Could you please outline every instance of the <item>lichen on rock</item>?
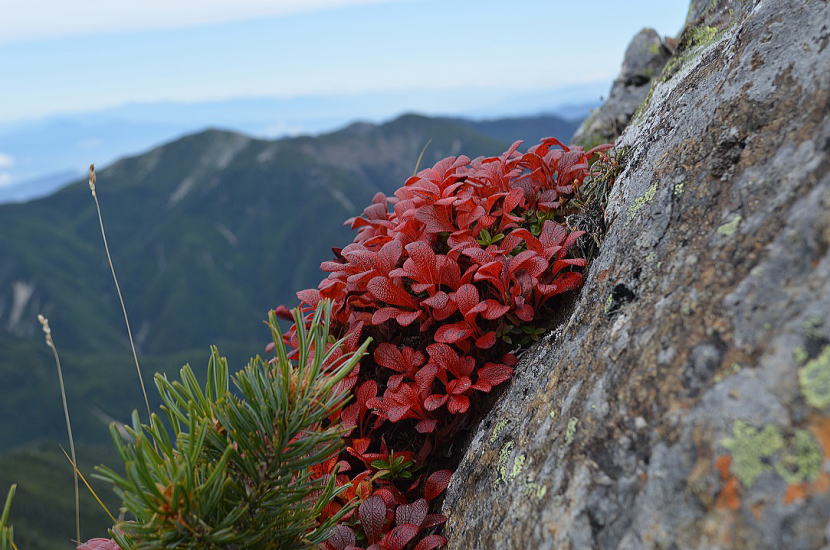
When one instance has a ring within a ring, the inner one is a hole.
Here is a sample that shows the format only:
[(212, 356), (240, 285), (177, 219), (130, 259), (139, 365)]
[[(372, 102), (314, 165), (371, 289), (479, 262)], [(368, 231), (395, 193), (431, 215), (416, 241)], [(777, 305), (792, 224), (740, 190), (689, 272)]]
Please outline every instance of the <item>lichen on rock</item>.
[(799, 379), (802, 391), (808, 403), (812, 406), (818, 408), (824, 408), (830, 405), (830, 346), (826, 346), (819, 356), (809, 361), (804, 367), (799, 370)]

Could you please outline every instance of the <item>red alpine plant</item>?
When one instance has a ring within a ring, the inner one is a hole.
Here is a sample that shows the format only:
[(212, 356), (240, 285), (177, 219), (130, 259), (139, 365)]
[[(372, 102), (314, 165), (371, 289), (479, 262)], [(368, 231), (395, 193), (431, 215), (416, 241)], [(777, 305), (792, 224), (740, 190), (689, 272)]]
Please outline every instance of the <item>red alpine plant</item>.
[[(575, 245), (584, 232), (565, 223), (575, 207), (572, 200), (591, 177), (594, 160), (607, 159), (608, 144), (586, 151), (547, 137), (523, 154), (517, 141), (502, 156), (485, 158), (449, 157), (409, 178), (390, 198), (378, 192), (361, 215), (346, 221), (356, 232), (353, 243), (334, 251), (334, 258), (320, 265), (327, 275), (316, 288), (297, 293), (301, 305), (310, 312), (322, 298), (332, 300), (337, 338), (347, 338), (344, 350), (355, 349), (368, 335), (374, 339), (370, 354), (343, 384), (354, 396), (352, 403), (328, 419), (343, 424), (347, 450), (316, 474), (336, 475), (339, 485), (351, 482), (335, 509), (356, 501), (357, 508), (343, 517), (324, 546), (329, 550), (432, 550), (446, 542), (434, 529), (447, 519), (429, 509), (450, 483), (451, 471), (440, 468), (428, 475), (440, 461), (433, 451), (449, 443), (465, 416), (475, 410), (481, 395), (510, 379), (517, 362), (513, 352), (543, 308), (555, 307), (555, 296), (580, 288), (587, 260), (574, 255)], [(288, 329), (283, 339), (296, 347), (296, 329)]]

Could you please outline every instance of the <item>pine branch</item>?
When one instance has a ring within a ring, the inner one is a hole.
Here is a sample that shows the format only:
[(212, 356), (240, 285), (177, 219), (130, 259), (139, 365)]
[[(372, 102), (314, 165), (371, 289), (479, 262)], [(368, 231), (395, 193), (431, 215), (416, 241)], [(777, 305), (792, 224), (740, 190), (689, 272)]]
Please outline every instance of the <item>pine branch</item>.
[(182, 368), (177, 381), (158, 374), (154, 379), (163, 403), (161, 416), (153, 413), (148, 424), (142, 424), (138, 412), (133, 412), (132, 425), (126, 428), (131, 440), (126, 442), (113, 426), (111, 432), (124, 464), (124, 474), (99, 466), (97, 475), (113, 484), (132, 520), (119, 522), (111, 533), (123, 550), (179, 549), (209, 550), (314, 548), (328, 537), (331, 527), (351, 509), (346, 507), (322, 522), (323, 509), (348, 487), (337, 485), (334, 473), (320, 473), (319, 465), (338, 455), (343, 448), (343, 430), (328, 419), (349, 401), (341, 383), (365, 353), (368, 341), (354, 353), (339, 354), (341, 342), (329, 343), (331, 305), (324, 302), (308, 319), (295, 310), (300, 353), (296, 362), (288, 359), (276, 318), (272, 313), (269, 319), (277, 357), (270, 363), (257, 356), (242, 370), (230, 377), (227, 360), (213, 347), (205, 383), (200, 384), (189, 365)]

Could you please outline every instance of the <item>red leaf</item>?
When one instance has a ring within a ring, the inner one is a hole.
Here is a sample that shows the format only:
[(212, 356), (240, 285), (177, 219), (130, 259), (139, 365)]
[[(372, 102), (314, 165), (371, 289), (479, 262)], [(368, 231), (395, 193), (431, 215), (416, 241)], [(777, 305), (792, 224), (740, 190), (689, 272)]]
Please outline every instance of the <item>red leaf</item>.
[(510, 310), (509, 306), (502, 304), (496, 300), (488, 299), (482, 303), (487, 305), (482, 315), (485, 319), (492, 320), (498, 319), (504, 315)]
[(438, 535), (429, 535), (423, 539), (415, 546), (414, 550), (434, 550), (447, 543), (447, 539), (442, 536)]
[(452, 295), (452, 299), (458, 306), (460, 311), (464, 313), (475, 307), (479, 302), (479, 295), (478, 290), (473, 284), (464, 284)]
[(377, 396), (377, 392), (378, 388), (377, 383), (373, 380), (368, 380), (359, 386), (356, 392), (357, 401), (361, 407), (365, 407), (368, 400)]
[(334, 527), (331, 537), (326, 542), (335, 550), (345, 550), (347, 547), (356, 545), (356, 538), (354, 532), (347, 526), (339, 524)]
[(446, 489), (450, 482), (452, 477), (452, 472), (449, 470), (439, 470), (430, 475), (425, 482), (424, 491), (424, 496), (429, 502), (441, 494)]
[(450, 218), (450, 208), (445, 206), (438, 206), (428, 205), (421, 208), (416, 212), (415, 217), (424, 224), (425, 231), (432, 234), (444, 232), (452, 233), (457, 229), (452, 222)]
[(447, 516), (440, 514), (428, 514), (424, 520), (421, 525), (422, 529), (426, 529), (427, 528), (445, 523), (447, 520)]
[(385, 307), (377, 309), (373, 314), (372, 317), (372, 325), (379, 325), (389, 320), (396, 317), (400, 310), (396, 308), (392, 307)]
[(534, 311), (532, 307), (528, 304), (524, 304), (516, 308), (514, 312), (518, 318), (524, 321), (528, 322), (533, 320), (534, 315)]
[(407, 312), (402, 311), (396, 316), (396, 320), (400, 325), (405, 327), (409, 325), (419, 318), (421, 315), (421, 311)]
[(478, 377), (478, 382), (475, 387), (481, 391), (489, 392), (491, 388), (509, 379), (513, 373), (512, 367), (502, 364), (487, 363), (477, 371)]
[(433, 411), (441, 407), (447, 402), (448, 396), (444, 395), (433, 394), (426, 398), (424, 402), (424, 408), (428, 411)]
[(443, 325), (437, 330), (434, 337), (437, 342), (449, 344), (455, 343), (468, 338), (474, 334), (467, 324), (463, 322), (459, 322), (453, 324)]
[(375, 298), (389, 304), (404, 307), (417, 308), (417, 304), (409, 293), (404, 289), (394, 284), (388, 277), (378, 276), (370, 280), (367, 285), (367, 289)]
[(405, 268), (409, 270), (412, 278), (417, 280), (422, 283), (436, 283), (438, 278), (437, 275), (436, 255), (432, 248), (427, 242), (421, 241), (417, 241), (407, 245), (405, 248), (410, 258), (405, 263)]
[(428, 504), (426, 500), (422, 498), (411, 504), (406, 504), (398, 506), (396, 510), (396, 522), (398, 525), (409, 524), (413, 524), (419, 526), (422, 524), (427, 516), (428, 510)]
[(315, 289), (308, 289), (297, 292), (297, 296), (300, 302), (312, 306), (316, 306), (320, 299), (320, 292)]
[(401, 351), (398, 347), (389, 343), (385, 342), (378, 345), (374, 353), (375, 362), (379, 365), (398, 372), (405, 372), (406, 368)]
[(443, 291), (439, 291), (434, 295), (422, 301), (421, 303), (429, 306), (435, 309), (442, 309), (446, 307), (449, 301), (449, 295)]
[(494, 331), (490, 331), (477, 339), (475, 343), (476, 347), (483, 349), (488, 349), (495, 345), (496, 341), (496, 334)]
[(467, 377), (463, 377), (458, 379), (452, 380), (447, 384), (447, 390), (449, 394), (454, 395), (461, 395), (469, 389), (471, 385), (471, 380)]
[(470, 405), (470, 401), (468, 397), (464, 395), (450, 395), (447, 405), (447, 410), (452, 414), (463, 414), (468, 410)]
[(429, 364), (418, 370), (418, 371), (415, 375), (416, 384), (419, 392), (425, 393), (429, 391), (438, 372), (438, 366), (434, 364)]
[(417, 534), (420, 528), (416, 525), (410, 524), (404, 524), (393, 529), (384, 539), (384, 546), (389, 550), (402, 550)]
[(360, 521), (366, 535), (370, 543), (374, 543), (380, 540), (386, 521), (386, 505), (383, 499), (378, 496), (371, 496), (360, 504), (358, 511)]
[(412, 406), (409, 405), (392, 406), (386, 413), (388, 417), (391, 422), (395, 422), (399, 421), (404, 418), (409, 411)]

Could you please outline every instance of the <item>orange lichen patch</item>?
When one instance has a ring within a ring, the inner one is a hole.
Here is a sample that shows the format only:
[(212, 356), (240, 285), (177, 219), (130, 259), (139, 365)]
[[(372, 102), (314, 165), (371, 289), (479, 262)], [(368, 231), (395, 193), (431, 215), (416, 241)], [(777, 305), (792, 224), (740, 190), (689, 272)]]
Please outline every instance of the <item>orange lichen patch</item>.
[(732, 461), (732, 457), (729, 455), (721, 455), (716, 459), (715, 464), (716, 469), (718, 470), (722, 479), (725, 480), (732, 476), (730, 468)]
[(807, 483), (800, 483), (796, 484), (792, 484), (788, 485), (783, 498), (783, 504), (790, 504), (798, 500), (802, 500), (806, 499), (809, 493)]
[(725, 509), (734, 511), (739, 509), (741, 505), (738, 480), (732, 473), (730, 469), (732, 458), (730, 455), (720, 455), (715, 462), (715, 466), (724, 482), (723, 486), (717, 497), (715, 504), (716, 508), (721, 509)]
[(722, 509), (726, 509), (734, 511), (740, 509), (741, 504), (739, 492), (739, 481), (733, 477), (726, 481), (716, 500), (716, 507)]
[[(830, 418), (824, 417), (816, 417), (810, 422), (809, 429), (822, 448), (823, 454), (825, 460), (830, 459)], [(830, 476), (823, 468), (817, 479), (810, 484), (810, 490), (814, 493), (821, 493), (830, 491)]]
[(830, 490), (830, 476), (826, 472), (822, 472), (819, 476), (817, 480), (810, 484), (811, 489), (814, 493), (823, 492)]
[(815, 417), (810, 423), (809, 429), (823, 449), (825, 459), (826, 458), (830, 458), (830, 418), (820, 417)]

